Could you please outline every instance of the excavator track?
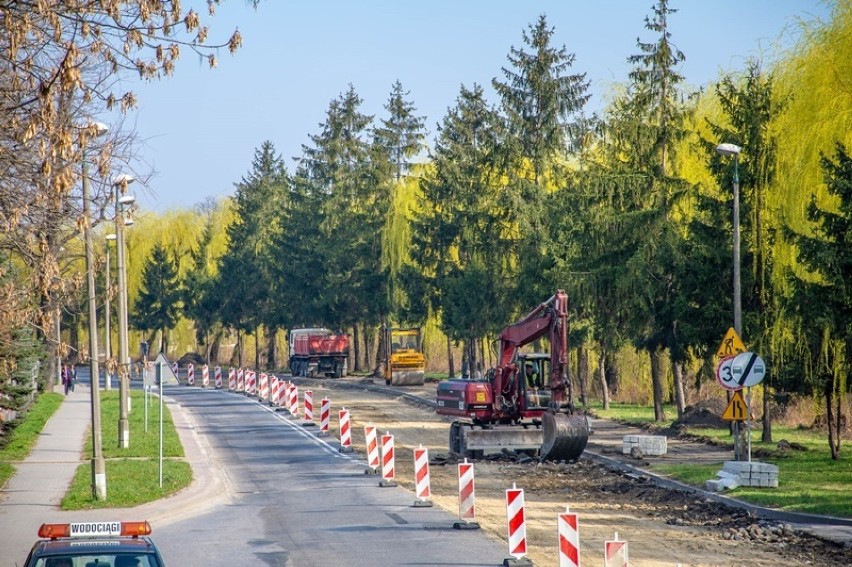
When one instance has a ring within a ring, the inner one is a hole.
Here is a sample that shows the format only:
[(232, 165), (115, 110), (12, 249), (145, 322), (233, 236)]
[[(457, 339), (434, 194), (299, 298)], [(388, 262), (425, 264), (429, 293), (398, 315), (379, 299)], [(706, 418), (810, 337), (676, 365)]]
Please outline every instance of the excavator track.
[(590, 431), (585, 415), (577, 414), (561, 413), (549, 411), (542, 414), (543, 439), (540, 454), (542, 460), (568, 461), (579, 459), (587, 444)]

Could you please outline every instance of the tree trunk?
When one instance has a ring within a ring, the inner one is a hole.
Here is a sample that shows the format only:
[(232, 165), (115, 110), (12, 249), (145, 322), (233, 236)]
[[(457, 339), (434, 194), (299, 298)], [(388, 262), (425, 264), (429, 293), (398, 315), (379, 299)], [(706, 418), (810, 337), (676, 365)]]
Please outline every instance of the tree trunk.
[(588, 407), (588, 390), (589, 366), (588, 349), (584, 344), (577, 348), (577, 373), (580, 391), (580, 398), (581, 402), (584, 407)]
[(454, 368), (454, 360), (453, 355), (452, 342), (449, 336), (447, 336), (447, 343), (448, 365), (448, 378), (454, 378), (455, 373)]
[(267, 329), (268, 337), (267, 336), (266, 361), (266, 368), (271, 371), (278, 367), (276, 365), (277, 354), (276, 341), (277, 329)]
[(161, 329), (161, 351), (159, 352), (167, 353), (168, 351), (168, 341), (166, 329)]
[(620, 379), (620, 368), (618, 364), (616, 353), (607, 351), (606, 353), (605, 376), (608, 386), (608, 393), (614, 396), (619, 393)]
[(604, 410), (610, 410), (610, 399), (609, 390), (606, 378), (606, 351), (602, 345), (599, 361), (599, 377), (601, 388), (601, 393)]
[(761, 440), (765, 443), (772, 443), (772, 428), (771, 405), (771, 399), (769, 379), (767, 376), (763, 383), (763, 398), (762, 396), (763, 408), (762, 435)]
[(385, 357), (385, 352), (386, 348), (385, 343), (386, 338), (385, 335), (385, 328), (387, 327), (387, 323), (383, 322), (379, 330), (376, 348), (375, 361), (372, 372), (373, 377), (381, 377), (383, 372), (383, 365), (387, 364)]
[(260, 329), (257, 324), (254, 329), (255, 343), (254, 369), (259, 371), (260, 367)]
[(366, 370), (372, 368), (372, 359), (373, 329), (365, 323), (363, 332), (364, 348), (364, 369)]
[[(826, 406), (826, 419), (828, 431), (828, 439), (832, 460), (839, 460), (839, 435), (835, 430), (835, 421), (833, 403), (833, 381), (829, 379), (826, 382), (825, 392)], [(839, 415), (838, 417), (838, 425), (839, 423)]]
[(679, 362), (672, 362), (673, 379), (674, 395), (678, 418), (682, 418), (685, 408), (685, 394), (683, 380), (683, 365)]
[(360, 351), (361, 347), (360, 342), (360, 333), (358, 324), (357, 323), (353, 325), (353, 338), (352, 342), (354, 350), (353, 352), (354, 364), (354, 371), (359, 372), (361, 371), (361, 358)]
[(217, 362), (218, 364), (219, 358), (219, 354), (221, 342), (222, 335), (223, 333), (221, 328), (218, 328), (216, 332), (213, 336), (213, 340), (209, 340), (209, 358)]
[(649, 353), (651, 354), (651, 372), (655, 421), (660, 422), (666, 420), (663, 404), (664, 387), (663, 389), (664, 365), (664, 352), (660, 347)]

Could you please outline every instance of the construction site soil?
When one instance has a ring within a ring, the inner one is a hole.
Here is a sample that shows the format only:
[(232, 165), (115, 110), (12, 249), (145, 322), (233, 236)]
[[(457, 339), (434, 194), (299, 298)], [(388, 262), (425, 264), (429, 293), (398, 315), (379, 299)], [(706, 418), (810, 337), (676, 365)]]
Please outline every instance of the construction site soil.
[[(587, 451), (577, 463), (540, 462), (513, 455), (498, 455), (475, 460), (476, 523), (496, 537), (507, 540), (505, 490), (514, 486), (524, 489), (528, 558), (537, 565), (558, 565), (557, 516), (568, 508), (579, 515), (580, 554), (582, 564), (603, 565), (604, 543), (615, 536), (628, 541), (631, 567), (685, 566), (799, 566), (846, 567), (852, 564), (852, 547), (819, 538), (783, 522), (759, 519), (755, 514), (689, 491), (664, 488), (647, 476), (605, 464), (605, 460), (622, 461), (641, 467), (649, 464), (622, 454), (620, 441), (623, 434), (641, 432), (615, 423), (595, 420)], [(450, 419), (437, 415), (428, 401), (434, 399), (435, 385), (389, 389), (379, 381), (351, 377), (339, 380), (298, 380), (314, 389), (314, 396), (329, 396), (334, 407), (347, 407), (351, 413), (354, 450), (366, 456), (364, 425), (375, 425), (379, 433), (392, 432), (395, 443), (395, 481), (414, 495), (413, 449), (421, 445), (429, 449), (432, 502), (452, 513), (458, 514), (458, 456), (448, 454), (447, 444)], [(729, 449), (670, 437), (667, 462), (683, 461), (717, 463), (732, 459)]]

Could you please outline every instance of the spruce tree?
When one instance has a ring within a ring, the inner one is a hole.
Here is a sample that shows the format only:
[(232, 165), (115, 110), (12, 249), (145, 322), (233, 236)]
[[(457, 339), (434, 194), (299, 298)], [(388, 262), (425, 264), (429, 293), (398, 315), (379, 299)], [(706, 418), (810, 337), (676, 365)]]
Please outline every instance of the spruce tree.
[(389, 115), (381, 120), (381, 125), (375, 129), (375, 142), (378, 148), (387, 153), (387, 161), (392, 165), (394, 178), (397, 183), (401, 182), (403, 176), (407, 174), (410, 168), (410, 159), (415, 156), (422, 150), (426, 134), (424, 117), (416, 115), (416, 109), (411, 101), (406, 98), (411, 94), (404, 90), (401, 83), (398, 79), (394, 84), (388, 101), (384, 107)]
[(131, 320), (132, 325), (136, 330), (151, 331), (160, 331), (161, 337), (160, 352), (166, 352), (168, 347), (167, 332), (174, 327), (180, 313), (180, 289), (178, 283), (177, 263), (175, 259), (170, 258), (164, 246), (158, 242), (154, 247), (143, 269), (141, 287), (133, 307), (134, 314)]

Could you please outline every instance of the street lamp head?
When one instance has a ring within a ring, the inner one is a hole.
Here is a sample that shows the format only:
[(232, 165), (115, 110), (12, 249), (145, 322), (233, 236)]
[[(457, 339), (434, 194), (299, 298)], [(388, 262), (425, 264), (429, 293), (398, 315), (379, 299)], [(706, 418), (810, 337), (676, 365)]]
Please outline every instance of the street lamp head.
[(117, 236), (116, 234), (112, 233), (110, 234), (108, 234), (105, 236), (106, 240), (111, 241), (116, 240)]
[(741, 147), (731, 143), (723, 143), (716, 146), (716, 150), (720, 155), (731, 156), (731, 155), (735, 156), (739, 155), (741, 151)]
[(126, 219), (125, 217), (124, 224), (126, 226), (132, 226), (135, 222), (133, 218), (131, 217), (127, 217)]
[(119, 204), (124, 205), (129, 205), (135, 202), (135, 196), (131, 194), (121, 196), (118, 200)]
[(87, 130), (91, 132), (95, 137), (99, 137), (105, 135), (109, 131), (109, 127), (105, 124), (101, 122), (95, 121), (91, 121), (89, 122), (77, 125), (76, 128), (80, 130)]
[(113, 179), (113, 186), (123, 186), (128, 185), (134, 182), (135, 178), (133, 176), (126, 173), (122, 173), (118, 175)]

